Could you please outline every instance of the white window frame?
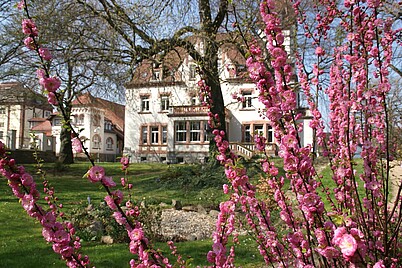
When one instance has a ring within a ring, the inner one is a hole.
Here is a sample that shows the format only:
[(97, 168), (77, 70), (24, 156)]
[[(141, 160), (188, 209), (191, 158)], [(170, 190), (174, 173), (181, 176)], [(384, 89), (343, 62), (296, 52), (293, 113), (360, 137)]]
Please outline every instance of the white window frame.
[[(187, 142), (187, 122), (185, 121), (176, 121), (175, 124), (175, 141), (178, 142)], [(183, 127), (184, 125), (184, 129)]]
[(113, 145), (114, 143), (113, 138), (109, 137), (108, 137), (105, 142), (106, 144), (106, 150), (113, 150)]
[(161, 99), (160, 97), (161, 103), (161, 111), (168, 111), (169, 109), (169, 96), (165, 95), (161, 95)]
[(253, 107), (252, 104), (252, 92), (248, 91), (244, 91), (242, 94), (244, 99), (243, 98), (242, 107), (244, 109), (252, 108)]
[(150, 127), (151, 139), (151, 144), (158, 144), (159, 142), (159, 127), (157, 126), (152, 126)]
[(148, 126), (142, 126), (141, 129), (141, 143), (145, 145), (148, 144)]
[(190, 142), (201, 142), (201, 121), (191, 121), (189, 122), (190, 132)]
[(150, 97), (148, 95), (144, 95), (140, 97), (141, 103), (141, 112), (148, 112), (150, 109)]

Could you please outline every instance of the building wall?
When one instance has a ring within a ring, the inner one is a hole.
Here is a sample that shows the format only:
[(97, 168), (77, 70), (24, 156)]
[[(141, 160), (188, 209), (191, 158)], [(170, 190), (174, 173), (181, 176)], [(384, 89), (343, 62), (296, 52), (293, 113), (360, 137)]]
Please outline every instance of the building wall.
[[(80, 138), (84, 140), (84, 146), (93, 157), (97, 159), (109, 161), (115, 161), (117, 157), (117, 135), (109, 131), (105, 130), (105, 114), (103, 110), (95, 107), (73, 107), (72, 112), (72, 120), (74, 128), (80, 135)], [(61, 126), (54, 123), (61, 119), (57, 117), (53, 119), (52, 130), (52, 134), (55, 138), (56, 142), (55, 150), (58, 155), (60, 151), (60, 136)], [(112, 141), (112, 148), (107, 148), (106, 141), (109, 137)], [(95, 135), (98, 139), (94, 139)]]
[(11, 104), (9, 105), (0, 105), (0, 135), (0, 140), (6, 144), (10, 149), (29, 149), (31, 140), (30, 133), (30, 128), (29, 119), (36, 117), (45, 117), (45, 110), (31, 106), (26, 106), (22, 104)]

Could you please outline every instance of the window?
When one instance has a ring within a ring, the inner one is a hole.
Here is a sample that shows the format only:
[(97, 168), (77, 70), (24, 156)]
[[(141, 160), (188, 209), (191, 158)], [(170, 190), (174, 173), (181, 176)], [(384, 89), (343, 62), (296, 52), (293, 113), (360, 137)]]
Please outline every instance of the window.
[(45, 110), (44, 113), (44, 117), (46, 118), (50, 116), (51, 115), (51, 111), (49, 111)]
[(147, 126), (143, 126), (141, 132), (142, 140), (142, 144), (147, 144), (148, 142), (148, 128)]
[(4, 135), (2, 130), (1, 132), (0, 130), (0, 139), (3, 139), (3, 135)]
[(6, 110), (4, 107), (0, 107), (0, 114), (5, 114)]
[(194, 80), (196, 79), (197, 71), (197, 66), (195, 64), (191, 64), (189, 67), (189, 72), (190, 70), (189, 76), (189, 80)]
[(150, 105), (149, 107), (150, 103), (149, 96), (141, 96), (141, 110), (142, 112), (149, 111), (150, 107)]
[(208, 142), (209, 137), (208, 135), (209, 127), (206, 121), (178, 121), (176, 122), (175, 123), (175, 141), (178, 142)]
[(108, 121), (107, 120), (104, 124), (104, 129), (110, 131), (112, 130), (112, 123)]
[(183, 142), (187, 141), (187, 137), (186, 122), (184, 121), (178, 121), (175, 126), (176, 134), (176, 141), (179, 142)]
[(152, 80), (156, 81), (160, 81), (161, 79), (160, 75), (160, 71), (154, 71), (153, 73)]
[(251, 142), (252, 138), (251, 140), (251, 129), (250, 125), (245, 125), (244, 128), (244, 142)]
[(100, 149), (101, 139), (101, 137), (97, 134), (95, 134), (92, 139), (92, 148), (95, 149)]
[(196, 105), (197, 103), (197, 101), (198, 97), (196, 96), (192, 96), (191, 99), (191, 105)]
[(203, 124), (203, 138), (204, 142), (209, 141), (210, 133), (211, 131), (209, 125), (207, 121), (204, 121)]
[(113, 150), (113, 139), (110, 137), (109, 136), (106, 140), (106, 150)]
[(200, 128), (201, 122), (199, 121), (191, 121), (190, 124), (190, 141), (201, 141), (201, 126)]
[(151, 127), (151, 143), (154, 144), (158, 144), (159, 140), (159, 128), (158, 126), (155, 126)]
[(61, 120), (62, 122), (61, 118), (55, 118), (54, 121), (54, 126), (61, 126), (62, 124)]
[(0, 122), (0, 127), (4, 127), (4, 122)]
[(83, 125), (84, 123), (84, 116), (85, 118), (84, 114), (80, 114), (79, 116), (78, 114), (77, 121), (77, 125)]
[(151, 144), (155, 145), (156, 144), (166, 144), (167, 142), (167, 127), (166, 125), (156, 124), (158, 125), (152, 124), (154, 125), (143, 125), (141, 128), (141, 140), (143, 145)]
[(272, 126), (268, 125), (267, 128), (267, 139), (268, 143), (273, 143), (273, 130)]
[(161, 111), (165, 111), (169, 110), (169, 96), (163, 95), (161, 97)]
[(254, 125), (254, 133), (252, 134), (257, 135), (264, 135), (264, 126), (262, 125)]
[(162, 144), (166, 144), (167, 142), (167, 128), (168, 127), (164, 126), (162, 128)]
[(252, 108), (252, 93), (250, 92), (243, 92), (243, 97), (242, 108)]

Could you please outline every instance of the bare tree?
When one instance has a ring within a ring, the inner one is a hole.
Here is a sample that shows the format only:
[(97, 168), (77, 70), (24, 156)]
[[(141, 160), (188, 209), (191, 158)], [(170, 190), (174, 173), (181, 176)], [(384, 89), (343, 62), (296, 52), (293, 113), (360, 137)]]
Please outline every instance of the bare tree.
[[(119, 62), (112, 62), (119, 57), (108, 60), (103, 60), (110, 56), (111, 50), (108, 46), (115, 46), (109, 38), (109, 32), (102, 21), (95, 18), (88, 19), (88, 13), (76, 3), (69, 1), (52, 1), (38, 1), (32, 2), (29, 8), (30, 14), (34, 19), (40, 31), (40, 36), (38, 40), (42, 46), (49, 48), (52, 52), (53, 58), (51, 62), (52, 70), (63, 82), (60, 94), (62, 102), (60, 111), (65, 119), (69, 119), (71, 115), (72, 101), (79, 94), (85, 91), (90, 91), (97, 95), (107, 92), (114, 88), (118, 91), (118, 85), (114, 79), (118, 71), (120, 80), (124, 74), (127, 64), (119, 65), (125, 59), (120, 59)], [(22, 14), (16, 9), (6, 9), (12, 5), (7, 1), (2, 1), (0, 5), (2, 14), (0, 26), (3, 31), (0, 48), (1, 53), (0, 62), (1, 78), (20, 81), (32, 88), (36, 88), (38, 92), (42, 90), (38, 85), (36, 75), (37, 61), (31, 61), (35, 56), (33, 52), (25, 48), (22, 41), (23, 37), (20, 27)], [(59, 160), (64, 163), (73, 163), (73, 157), (71, 142), (71, 129), (65, 121), (60, 134), (61, 142)], [(96, 51), (91, 49), (95, 36), (97, 42), (103, 41), (103, 47), (97, 47)]]

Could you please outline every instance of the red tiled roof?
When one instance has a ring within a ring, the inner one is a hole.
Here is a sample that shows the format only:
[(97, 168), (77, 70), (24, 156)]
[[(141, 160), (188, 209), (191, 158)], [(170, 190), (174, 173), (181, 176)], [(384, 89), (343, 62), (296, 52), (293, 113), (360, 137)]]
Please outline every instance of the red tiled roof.
[[(131, 81), (125, 85), (128, 88), (134, 88), (152, 85), (158, 85), (162, 83), (172, 83), (179, 84), (183, 83), (181, 74), (177, 70), (182, 63), (188, 63), (189, 57), (189, 53), (183, 48), (177, 47), (165, 54), (163, 59), (158, 59), (163, 62), (159, 66), (155, 66), (154, 62), (157, 57), (152, 61), (151, 59), (143, 60), (135, 70)], [(224, 40), (229, 40), (230, 36), (226, 34), (217, 34), (217, 42), (222, 42), (221, 49), (223, 59), (229, 59), (234, 65), (245, 65), (246, 60), (234, 44), (228, 42), (224, 42)], [(160, 71), (163, 79), (162, 81), (153, 81), (152, 79), (153, 71)], [(197, 36), (191, 36), (187, 39), (194, 44), (199, 43), (205, 38)], [(245, 77), (244, 73), (237, 76)]]
[(125, 106), (120, 104), (99, 98), (93, 96), (88, 93), (80, 95), (75, 99), (73, 100), (72, 105), (75, 106), (87, 106), (100, 108), (105, 111), (105, 117), (112, 122), (113, 126), (114, 124), (118, 130), (124, 132), (124, 122)]
[(51, 122), (48, 120), (46, 120), (31, 128), (32, 131), (35, 131), (45, 133), (46, 136), (51, 136), (52, 134), (52, 129)]
[(42, 118), (34, 117), (29, 119), (28, 118), (28, 122), (43, 122), (47, 120), (47, 118)]

